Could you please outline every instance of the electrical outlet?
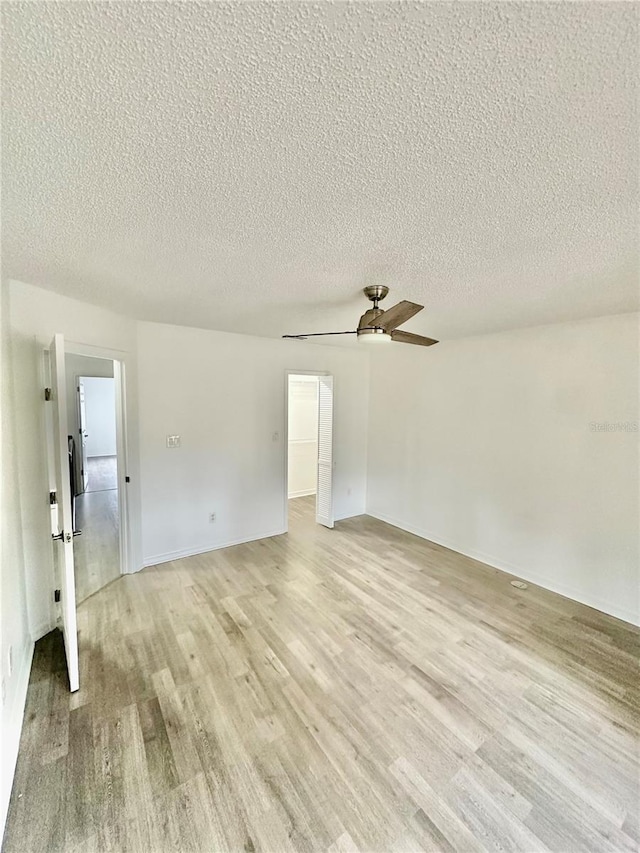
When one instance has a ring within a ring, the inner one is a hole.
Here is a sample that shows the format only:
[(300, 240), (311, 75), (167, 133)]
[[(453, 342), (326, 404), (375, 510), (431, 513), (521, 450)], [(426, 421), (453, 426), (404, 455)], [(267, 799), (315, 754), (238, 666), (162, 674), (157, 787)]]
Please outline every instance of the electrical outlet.
[(214, 523), (216, 520), (216, 513), (214, 512), (212, 513), (210, 513), (209, 519), (210, 523)]
[(273, 432), (272, 437), (272, 441), (274, 442), (278, 442), (279, 440), (279, 432), (275, 431), (277, 432)]
[(167, 448), (179, 448), (181, 445), (181, 439), (180, 435), (166, 435), (166, 444)]
[(7, 658), (8, 658), (8, 675), (9, 679), (12, 675), (13, 665), (13, 654), (12, 645), (9, 645), (8, 650)]

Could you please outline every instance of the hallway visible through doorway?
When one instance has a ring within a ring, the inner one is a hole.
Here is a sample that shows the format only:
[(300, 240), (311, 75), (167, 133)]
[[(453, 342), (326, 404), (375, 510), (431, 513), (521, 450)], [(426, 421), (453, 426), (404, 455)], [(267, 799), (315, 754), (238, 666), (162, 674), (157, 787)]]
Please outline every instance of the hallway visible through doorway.
[(120, 576), (120, 527), (119, 516), (115, 386), (113, 360), (66, 354), (67, 367), (69, 432), (74, 435), (75, 477), (75, 528), (82, 532), (74, 540), (76, 602), (80, 602)]

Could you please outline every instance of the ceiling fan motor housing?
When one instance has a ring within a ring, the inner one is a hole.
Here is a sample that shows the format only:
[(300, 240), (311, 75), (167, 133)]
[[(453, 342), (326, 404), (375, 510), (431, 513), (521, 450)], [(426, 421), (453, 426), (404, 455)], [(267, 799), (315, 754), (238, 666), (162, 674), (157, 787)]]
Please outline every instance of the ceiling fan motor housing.
[(375, 327), (375, 319), (379, 316), (384, 313), (382, 309), (378, 308), (373, 308), (366, 311), (360, 318), (358, 326), (358, 331), (367, 328)]

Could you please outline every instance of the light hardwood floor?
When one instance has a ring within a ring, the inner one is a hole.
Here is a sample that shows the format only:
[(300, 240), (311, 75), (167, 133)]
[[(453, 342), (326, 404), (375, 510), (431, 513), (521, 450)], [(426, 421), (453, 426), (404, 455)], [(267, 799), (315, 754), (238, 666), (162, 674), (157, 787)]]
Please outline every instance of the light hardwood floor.
[(638, 849), (638, 660), (640, 630), (536, 587), (516, 591), (505, 574), (364, 516), (339, 523), (333, 532), (313, 524), (311, 498), (291, 502), (290, 534), (165, 564), (118, 580), (80, 606), (81, 691), (68, 695), (59, 635), (50, 635), (37, 645), (4, 853), (46, 851), (391, 851), (633, 851)]
[(117, 489), (117, 456), (98, 456), (87, 458), (87, 492), (92, 492)]
[(116, 457), (93, 457), (88, 460), (88, 490), (76, 497), (76, 526), (83, 534), (74, 540), (76, 588), (76, 597), (78, 604), (120, 576), (118, 496), (116, 470)]

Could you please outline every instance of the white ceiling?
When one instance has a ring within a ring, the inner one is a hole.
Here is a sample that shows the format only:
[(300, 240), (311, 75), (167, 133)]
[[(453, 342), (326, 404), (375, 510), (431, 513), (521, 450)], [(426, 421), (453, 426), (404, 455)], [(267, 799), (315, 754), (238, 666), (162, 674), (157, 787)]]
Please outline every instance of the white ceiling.
[(406, 329), (443, 338), (637, 309), (638, 143), (636, 101), (638, 4), (629, 3), (257, 3), (3, 2), (3, 274), (147, 319), (263, 335), (353, 328), (368, 304), (358, 290), (367, 283), (385, 283), (393, 289), (385, 307), (404, 297), (428, 306)]

